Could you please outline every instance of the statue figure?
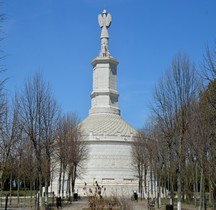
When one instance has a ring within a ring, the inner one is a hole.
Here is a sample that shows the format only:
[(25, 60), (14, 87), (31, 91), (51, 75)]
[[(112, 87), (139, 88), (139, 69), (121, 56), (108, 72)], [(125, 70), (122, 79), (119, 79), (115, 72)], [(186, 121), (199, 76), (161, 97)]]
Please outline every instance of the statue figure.
[(98, 17), (98, 21), (101, 28), (101, 37), (100, 35), (101, 41), (101, 49), (100, 56), (103, 57), (109, 57), (110, 55), (108, 48), (108, 38), (109, 40), (108, 28), (109, 28), (111, 24), (112, 18), (110, 14), (107, 14), (106, 10), (104, 10), (103, 13), (103, 15), (99, 14)]

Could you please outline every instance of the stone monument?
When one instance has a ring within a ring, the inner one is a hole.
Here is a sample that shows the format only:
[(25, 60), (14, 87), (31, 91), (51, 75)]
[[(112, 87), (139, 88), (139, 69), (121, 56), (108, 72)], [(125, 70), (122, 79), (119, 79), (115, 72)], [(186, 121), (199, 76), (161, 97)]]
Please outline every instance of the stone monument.
[[(128, 195), (132, 195), (134, 190), (138, 190), (138, 184), (137, 173), (132, 164), (132, 153), (131, 155), (132, 144), (137, 135), (137, 131), (121, 118), (118, 103), (119, 95), (117, 89), (117, 69), (118, 61), (110, 55), (108, 43), (109, 39), (108, 29), (110, 26), (112, 19), (111, 15), (104, 10), (103, 13), (98, 16), (98, 21), (101, 28), (101, 47), (99, 55), (92, 61), (93, 71), (93, 89), (91, 95), (91, 106), (88, 117), (80, 124), (82, 131), (81, 140), (87, 143), (88, 151), (88, 158), (83, 166), (83, 170), (81, 176), (76, 180), (75, 191), (82, 195), (86, 194), (83, 188), (92, 186), (96, 183), (103, 186), (107, 195), (127, 193)], [(58, 180), (54, 180), (52, 186), (52, 190), (57, 191), (58, 187)]]
[(121, 118), (118, 103), (119, 95), (117, 89), (117, 69), (118, 61), (110, 55), (108, 43), (109, 39), (108, 29), (110, 26), (112, 19), (111, 15), (104, 10), (102, 14), (98, 15), (98, 21), (101, 28), (101, 49), (98, 57), (97, 57), (92, 61), (93, 71), (93, 90), (91, 94), (91, 108), (89, 111), (89, 116), (80, 124), (83, 131), (83, 141), (87, 141), (89, 153), (85, 169), (87, 170), (81, 179), (77, 180), (77, 188), (83, 187), (85, 182), (90, 186), (96, 182), (104, 186), (107, 190), (107, 194), (127, 192), (132, 195), (133, 191), (138, 189), (137, 173), (132, 166), (131, 147), (133, 141), (137, 134), (136, 130)]

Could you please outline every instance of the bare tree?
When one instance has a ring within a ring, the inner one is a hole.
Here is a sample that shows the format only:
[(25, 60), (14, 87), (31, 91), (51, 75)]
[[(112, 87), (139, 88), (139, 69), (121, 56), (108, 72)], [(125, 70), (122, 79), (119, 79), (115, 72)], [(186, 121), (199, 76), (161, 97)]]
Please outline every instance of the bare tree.
[(3, 189), (4, 179), (4, 174), (6, 170), (10, 168), (9, 164), (11, 156), (14, 156), (14, 152), (19, 139), (21, 135), (21, 129), (19, 124), (18, 113), (18, 108), (19, 110), (18, 104), (15, 104), (12, 111), (9, 110), (8, 105), (7, 108), (6, 106), (4, 111), (1, 115), (4, 119), (4, 120), (1, 125), (0, 130), (0, 161), (1, 159), (0, 166), (0, 170), (1, 176), (0, 178), (2, 182), (2, 187)]
[(216, 182), (215, 175), (212, 174), (213, 171), (215, 171), (216, 163), (216, 156), (215, 158), (216, 150), (216, 145), (215, 141), (216, 135), (215, 131), (216, 127), (215, 115), (216, 113), (216, 99), (215, 95), (216, 87), (216, 41), (214, 45), (211, 49), (208, 45), (206, 48), (202, 65), (203, 75), (207, 84), (204, 91), (203, 92), (200, 99), (201, 117), (203, 124), (203, 129), (208, 130), (208, 134), (205, 139), (207, 144), (205, 144), (207, 149), (208, 148), (206, 160), (208, 163), (208, 174), (210, 182), (210, 188), (212, 191), (213, 205), (213, 209), (216, 209)]
[[(148, 156), (147, 147), (146, 143), (147, 139), (143, 131), (143, 130), (138, 133), (136, 138), (132, 145), (132, 149), (133, 165), (136, 170), (138, 174), (139, 184), (139, 192), (141, 195), (141, 200), (143, 197), (143, 188), (146, 194), (147, 191), (146, 186), (146, 179), (149, 162)], [(143, 185), (144, 182), (144, 187)]]
[(60, 196), (60, 194), (64, 195), (64, 188), (66, 170), (69, 163), (69, 150), (68, 143), (69, 145), (68, 135), (69, 131), (70, 133), (71, 127), (70, 121), (67, 116), (66, 114), (66, 116), (62, 116), (59, 120), (57, 127), (56, 139), (55, 144), (55, 159), (57, 163), (59, 171), (59, 176), (58, 181), (59, 179), (58, 188), (58, 196)]
[[(187, 142), (188, 149), (188, 153), (189, 161), (192, 162), (193, 168), (191, 172), (192, 175), (193, 173), (194, 181), (194, 193), (195, 205), (197, 205), (197, 201), (198, 185), (199, 183), (200, 198), (199, 209), (202, 209), (204, 205), (204, 196), (205, 192), (204, 181), (207, 178), (205, 173), (207, 164), (206, 163), (205, 159), (206, 143), (208, 134), (205, 130), (206, 126), (203, 120), (202, 119), (202, 115), (200, 107), (200, 102), (194, 102), (194, 104), (190, 107), (191, 111), (191, 116), (189, 124), (189, 133), (190, 137)], [(200, 178), (198, 184), (198, 174)]]
[(58, 190), (58, 197), (60, 194), (64, 195), (64, 181), (67, 174), (67, 193), (69, 197), (74, 190), (76, 178), (78, 177), (82, 170), (82, 162), (86, 159), (87, 155), (87, 148), (85, 144), (80, 137), (82, 131), (76, 114), (66, 114), (59, 120), (57, 132), (57, 136), (55, 144), (55, 158), (58, 163), (59, 167), (59, 176), (58, 181), (59, 179)]
[(69, 196), (71, 191), (72, 192), (74, 193), (75, 191), (75, 183), (77, 178), (81, 176), (84, 170), (83, 169), (83, 164), (84, 162), (87, 158), (88, 152), (87, 147), (85, 142), (81, 140), (81, 137), (82, 129), (78, 123), (77, 117), (75, 118), (74, 119), (74, 125), (76, 125), (72, 131), (70, 133), (70, 139), (69, 148), (70, 152), (69, 161), (69, 171), (68, 175), (69, 179), (71, 182), (71, 190), (70, 192), (70, 188), (68, 188), (69, 192)]
[(213, 82), (211, 81), (215, 80), (216, 76), (216, 41), (215, 44), (213, 48), (211, 48), (208, 46), (207, 45), (206, 49), (203, 59), (202, 65), (203, 75), (206, 80), (210, 82)]
[[(203, 140), (203, 152), (200, 154), (203, 154), (202, 159), (204, 163), (205, 167), (203, 170), (205, 171), (205, 175), (209, 177), (208, 178), (210, 182), (210, 189), (212, 189), (213, 207), (213, 209), (216, 209), (216, 179), (215, 175), (216, 161), (216, 112), (216, 98), (215, 94), (216, 88), (216, 80), (215, 80), (210, 83), (208, 87), (202, 95), (201, 93), (200, 106), (201, 116)], [(205, 186), (204, 183), (203, 186)]]
[(51, 93), (49, 86), (45, 83), (41, 75), (38, 72), (33, 78), (28, 80), (24, 85), (24, 89), (20, 95), (19, 99), (20, 109), (20, 120), (23, 130), (27, 135), (33, 146), (37, 162), (37, 169), (39, 182), (40, 196), (39, 203), (40, 208), (42, 208), (42, 181), (44, 176), (45, 182), (45, 193), (46, 197), (45, 202), (47, 201), (48, 189), (48, 184), (50, 173), (50, 164), (52, 152), (52, 147), (54, 139), (55, 133), (55, 126), (57, 121), (58, 115), (58, 109), (57, 104)]
[(178, 199), (178, 210), (182, 209), (181, 208), (182, 188), (182, 175), (184, 168), (183, 164), (185, 160), (185, 152), (184, 148), (186, 137), (186, 132), (188, 128), (188, 119), (190, 115), (189, 110), (190, 105), (195, 99), (198, 95), (198, 82), (195, 73), (195, 67), (191, 64), (189, 59), (186, 55), (178, 54), (173, 60), (171, 66), (167, 71), (165, 76), (159, 83), (155, 90), (153, 109), (156, 119), (158, 119), (158, 125), (164, 136), (167, 141), (169, 151), (170, 155), (169, 160), (172, 161), (173, 159), (172, 153), (174, 148), (176, 159), (176, 171), (177, 177)]
[(161, 202), (161, 196), (162, 192), (165, 196), (165, 192), (167, 192), (163, 190), (166, 189), (166, 170), (168, 167), (169, 163), (168, 158), (166, 140), (165, 142), (162, 134), (161, 136), (160, 130), (155, 123), (153, 118), (152, 120), (153, 122), (146, 133), (148, 139), (147, 143), (147, 147), (150, 164), (149, 163), (151, 170), (151, 179), (154, 180), (150, 182), (154, 184), (151, 188), (155, 189), (154, 190), (154, 197), (157, 198), (157, 202), (158, 208), (160, 208)]
[(2, 178), (4, 170), (5, 165), (4, 162), (6, 162), (1, 160), (4, 160), (4, 149), (3, 145), (4, 139), (2, 134), (5, 132), (3, 132), (4, 128), (4, 122), (5, 116), (7, 112), (7, 106), (5, 94), (3, 90), (4, 90), (4, 81), (0, 80), (0, 133), (1, 131), (0, 138), (0, 156), (0, 179), (1, 183), (0, 184), (0, 188), (2, 189), (3, 182)]
[[(7, 101), (4, 89), (6, 80), (2, 78), (0, 78), (0, 131), (2, 134), (3, 130), (5, 117), (8, 107)], [(1, 190), (3, 186), (2, 187), (3, 182), (2, 177), (3, 176), (4, 164), (2, 164), (2, 161), (1, 162), (0, 160), (0, 186)], [(5, 15), (4, 14), (0, 14), (0, 42), (3, 38), (2, 37), (2, 23), (5, 19)], [(4, 71), (4, 69), (2, 65), (0, 65), (0, 74), (1, 76)], [(2, 149), (0, 152), (0, 159), (1, 161), (2, 160), (3, 153)], [(2, 136), (0, 136), (0, 146), (2, 143), (2, 141), (4, 141)], [(2, 59), (2, 56), (1, 55), (0, 60)]]

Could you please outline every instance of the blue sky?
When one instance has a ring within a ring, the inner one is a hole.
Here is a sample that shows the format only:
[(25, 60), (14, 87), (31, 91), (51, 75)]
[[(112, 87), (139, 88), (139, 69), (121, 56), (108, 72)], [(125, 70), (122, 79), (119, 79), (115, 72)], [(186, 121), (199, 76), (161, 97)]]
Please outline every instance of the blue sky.
[(8, 69), (4, 76), (9, 78), (6, 85), (8, 95), (12, 98), (16, 90), (21, 90), (26, 79), (34, 75), (36, 71), (42, 72), (44, 79), (50, 83), (53, 93), (64, 112), (76, 112), (81, 120), (87, 117), (90, 106), (90, 94), (92, 90), (92, 70), (91, 61), (98, 56), (100, 48), (100, 28), (97, 21), (97, 17), (105, 8), (112, 16), (112, 22), (109, 32), (110, 37), (109, 46), (111, 55), (119, 61), (118, 70), (118, 79), (119, 105), (122, 117), (135, 128), (142, 128), (150, 113), (149, 108), (154, 87), (163, 73), (169, 66), (174, 55), (179, 52), (187, 53), (194, 62), (199, 66), (207, 43), (212, 47), (216, 39), (216, 0), (113, 0), (4, 0), (1, 12), (7, 14), (7, 20), (3, 23), (4, 39), (0, 46), (6, 56), (1, 62)]

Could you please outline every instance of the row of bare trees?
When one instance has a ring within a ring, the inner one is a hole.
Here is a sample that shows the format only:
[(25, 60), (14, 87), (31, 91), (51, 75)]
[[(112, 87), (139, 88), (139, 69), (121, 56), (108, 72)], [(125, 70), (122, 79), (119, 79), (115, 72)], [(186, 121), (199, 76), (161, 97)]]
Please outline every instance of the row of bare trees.
[[(80, 139), (81, 131), (78, 118), (75, 114), (69, 114), (63, 115), (58, 105), (51, 92), (49, 85), (43, 79), (40, 73), (36, 73), (34, 76), (25, 82), (24, 87), (14, 98), (10, 107), (4, 89), (4, 81), (2, 80), (0, 84), (0, 168), (1, 194), (3, 189), (10, 187), (10, 193), (13, 186), (14, 180), (19, 192), (20, 182), (27, 189), (39, 191), (39, 206), (42, 207), (42, 189), (45, 188), (45, 203), (47, 203), (48, 195), (48, 188), (52, 180), (52, 173), (60, 167), (59, 178), (64, 185), (65, 174), (67, 173), (68, 187), (69, 192), (73, 192), (76, 178), (81, 167), (81, 163), (86, 157), (87, 153), (85, 145)], [(59, 184), (59, 191), (65, 187)]]
[(157, 194), (160, 198), (161, 188), (169, 190), (170, 204), (173, 204), (175, 196), (177, 199), (177, 204), (178, 210), (180, 210), (182, 201), (194, 201), (194, 205), (202, 209), (208, 204), (212, 205), (216, 210), (216, 178), (215, 174), (216, 168), (216, 45), (214, 49), (207, 48), (201, 68), (203, 73), (198, 73), (198, 71), (188, 57), (180, 53), (175, 56), (170, 66), (156, 86), (154, 93), (153, 101), (151, 106), (152, 110), (152, 115), (147, 126), (149, 128), (141, 131), (134, 144), (133, 149), (134, 163), (138, 172), (140, 192), (146, 191), (146, 177), (149, 172), (157, 182)]
[[(41, 74), (37, 73), (31, 78), (26, 81), (21, 91), (16, 93), (16, 95), (10, 103), (5, 88), (6, 79), (3, 76), (4, 70), (0, 64), (0, 198), (3, 190), (9, 190), (11, 196), (13, 187), (17, 189), (18, 203), (19, 201), (19, 192), (21, 185), (24, 190), (30, 190), (32, 196), (34, 191), (39, 191), (38, 195), (39, 199), (39, 207), (42, 208), (42, 193), (44, 187), (45, 195), (45, 204), (48, 200), (48, 192), (50, 184), (52, 184), (53, 179), (57, 179), (56, 174), (59, 180), (59, 196), (61, 190), (63, 196), (65, 179), (67, 179), (67, 192), (69, 197), (74, 190), (76, 178), (80, 175), (82, 167), (82, 162), (87, 158), (87, 152), (85, 144), (81, 140), (81, 130), (78, 117), (74, 114), (62, 114), (60, 107), (57, 103), (47, 82), (43, 78)], [(2, 32), (1, 27), (5, 18), (5, 14), (0, 14), (0, 33)]]
[(50, 166), (52, 150), (52, 145), (54, 141), (55, 137), (55, 132), (56, 124), (58, 119), (59, 111), (55, 100), (51, 94), (51, 92), (47, 84), (43, 81), (41, 76), (38, 73), (34, 78), (29, 80), (25, 84), (24, 89), (20, 95), (16, 98), (16, 102), (19, 107), (19, 111), (18, 111), (20, 119), (19, 120), (23, 135), (28, 139), (29, 139), (32, 145), (33, 152), (35, 156), (36, 163), (36, 170), (38, 174), (39, 187), (40, 193), (40, 204), (42, 201), (42, 192), (43, 180), (45, 184), (45, 189), (46, 195), (48, 192), (48, 188), (50, 173)]
[[(59, 174), (58, 179), (58, 196), (65, 194), (65, 187), (66, 189), (66, 194), (69, 198), (71, 196), (71, 192), (75, 192), (75, 182), (77, 177), (80, 176), (83, 168), (82, 163), (86, 160), (87, 156), (87, 148), (85, 142), (80, 141), (81, 135), (81, 129), (78, 123), (78, 117), (74, 114), (68, 114), (61, 117), (58, 123), (57, 128), (57, 136), (55, 144), (56, 149), (54, 153), (55, 159), (57, 162), (59, 170), (58, 173)], [(66, 176), (67, 178), (67, 186), (64, 186)]]

